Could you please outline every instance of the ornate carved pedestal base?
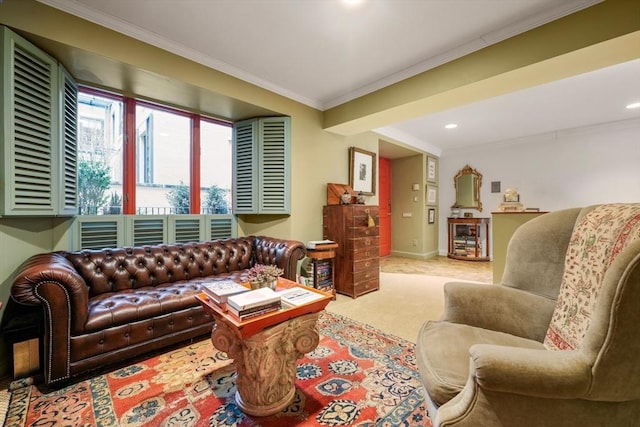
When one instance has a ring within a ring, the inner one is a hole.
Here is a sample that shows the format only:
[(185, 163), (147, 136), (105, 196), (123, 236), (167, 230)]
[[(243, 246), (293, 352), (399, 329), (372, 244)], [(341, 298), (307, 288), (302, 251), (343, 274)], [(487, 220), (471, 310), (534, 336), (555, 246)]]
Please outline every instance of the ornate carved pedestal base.
[(212, 341), (215, 348), (226, 353), (236, 362), (237, 376), (236, 402), (243, 412), (256, 416), (266, 416), (274, 414), (286, 408), (295, 396), (296, 360), (317, 347), (319, 340), (319, 333), (317, 326), (318, 312), (301, 316), (270, 327), (255, 335), (243, 339), (236, 329), (221, 321), (216, 322), (212, 332)]

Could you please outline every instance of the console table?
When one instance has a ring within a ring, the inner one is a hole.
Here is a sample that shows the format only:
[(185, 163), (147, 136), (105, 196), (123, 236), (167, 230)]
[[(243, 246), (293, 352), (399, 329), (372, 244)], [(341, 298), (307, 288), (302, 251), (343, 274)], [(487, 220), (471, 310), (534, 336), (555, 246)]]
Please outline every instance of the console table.
[[(215, 348), (226, 353), (235, 361), (237, 373), (235, 399), (238, 406), (245, 413), (256, 416), (268, 416), (281, 411), (291, 403), (295, 396), (296, 360), (316, 348), (319, 342), (317, 323), (318, 316), (332, 298), (332, 294), (305, 287), (305, 289), (321, 294), (322, 298), (300, 306), (288, 307), (253, 318), (241, 321), (226, 313), (203, 293), (196, 296), (204, 309), (211, 313), (216, 321), (213, 327), (211, 338)], [(299, 286), (294, 282), (281, 278), (278, 282), (278, 289)]]
[(470, 261), (490, 261), (490, 246), (489, 230), (490, 218), (475, 218), (448, 218), (448, 257), (454, 259)]

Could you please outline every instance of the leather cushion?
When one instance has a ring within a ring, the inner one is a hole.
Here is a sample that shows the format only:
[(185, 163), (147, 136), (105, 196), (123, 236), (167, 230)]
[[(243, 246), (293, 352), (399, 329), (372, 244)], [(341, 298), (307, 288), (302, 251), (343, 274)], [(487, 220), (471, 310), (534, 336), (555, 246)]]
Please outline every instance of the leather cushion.
[[(201, 284), (204, 280), (196, 280), (167, 283), (142, 288), (121, 290), (117, 292), (104, 293), (89, 299), (88, 318), (84, 329), (85, 333), (93, 332), (174, 312), (199, 305), (194, 296), (201, 292)], [(244, 271), (211, 277), (211, 280), (219, 280), (226, 279), (239, 280)]]

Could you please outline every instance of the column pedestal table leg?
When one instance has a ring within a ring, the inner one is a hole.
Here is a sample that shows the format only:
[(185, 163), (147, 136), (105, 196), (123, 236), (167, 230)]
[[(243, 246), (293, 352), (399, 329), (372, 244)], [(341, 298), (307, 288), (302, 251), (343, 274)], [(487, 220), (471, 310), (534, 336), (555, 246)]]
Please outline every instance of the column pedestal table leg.
[(255, 335), (244, 339), (239, 336), (239, 332), (224, 322), (217, 320), (212, 332), (212, 341), (215, 348), (225, 352), (235, 361), (237, 373), (237, 383), (236, 402), (242, 411), (250, 415), (259, 416), (268, 416), (281, 411), (293, 401), (295, 394), (296, 363), (299, 358), (318, 347), (319, 333), (317, 326), (318, 312), (301, 316), (270, 327)]

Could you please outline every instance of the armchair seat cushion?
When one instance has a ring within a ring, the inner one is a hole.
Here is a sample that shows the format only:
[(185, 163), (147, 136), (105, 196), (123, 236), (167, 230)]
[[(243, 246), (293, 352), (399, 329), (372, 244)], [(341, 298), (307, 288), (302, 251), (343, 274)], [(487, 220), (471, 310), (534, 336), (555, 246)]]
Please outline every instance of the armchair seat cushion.
[(429, 344), (418, 347), (420, 352), (417, 356), (419, 370), (425, 387), (429, 392), (429, 396), (438, 406), (446, 403), (462, 391), (468, 379), (469, 371), (470, 348), (475, 344), (489, 344), (530, 349), (544, 349), (543, 343), (509, 334), (471, 326), (443, 321), (427, 321), (420, 330), (417, 341)]

